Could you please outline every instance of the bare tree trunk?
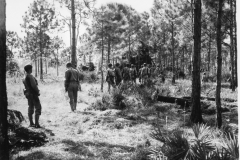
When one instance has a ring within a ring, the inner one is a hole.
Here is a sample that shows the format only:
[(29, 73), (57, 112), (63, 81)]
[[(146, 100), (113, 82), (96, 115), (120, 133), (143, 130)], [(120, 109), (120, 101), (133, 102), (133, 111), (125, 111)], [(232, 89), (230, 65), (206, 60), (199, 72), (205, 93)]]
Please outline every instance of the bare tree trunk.
[(202, 114), (200, 102), (201, 85), (200, 78), (200, 64), (201, 40), (201, 0), (197, 0), (195, 1), (194, 18), (194, 48), (193, 65), (193, 69), (192, 88), (192, 107), (190, 119), (192, 123), (203, 123)]
[(43, 60), (42, 62), (43, 55), (42, 40), (42, 35), (41, 20), (41, 16), (40, 18), (40, 80), (43, 80)]
[(59, 76), (58, 65), (59, 61), (58, 63), (58, 48), (57, 50), (57, 65), (56, 63), (57, 67), (57, 76)]
[(0, 0), (0, 87), (0, 113), (0, 159), (3, 160), (9, 160), (9, 147), (8, 130), (7, 111), (7, 105), (8, 107), (7, 101), (7, 97), (6, 78), (6, 65), (7, 61), (6, 44), (6, 1), (4, 0)]
[(37, 77), (38, 67), (37, 69), (37, 64), (36, 53), (35, 56), (35, 77)]
[(71, 9), (72, 15), (71, 13), (72, 23), (72, 53), (71, 58), (72, 58), (71, 62), (73, 65), (77, 65), (76, 54), (76, 40), (75, 36), (76, 38), (76, 32), (75, 34), (76, 30), (76, 26), (75, 13), (75, 7), (74, 0), (71, 0)]
[(108, 35), (108, 48), (107, 61), (108, 65), (110, 62), (110, 57), (111, 45), (110, 46), (111, 42), (110, 35)]
[(69, 57), (69, 61), (71, 61), (71, 57), (72, 43), (72, 32), (71, 23), (71, 19), (69, 24), (71, 25), (69, 25), (70, 39), (70, 50)]
[(221, 26), (222, 26), (221, 22), (222, 16), (222, 12), (223, 0), (219, 0), (218, 18), (217, 21), (217, 48), (218, 52), (217, 63), (217, 79), (216, 96), (216, 101), (217, 119), (217, 124), (218, 128), (221, 128), (222, 124), (222, 120), (221, 105), (220, 92), (221, 94), (221, 80), (222, 62), (222, 53), (221, 55), (222, 50), (221, 41), (222, 43), (221, 32)]
[(101, 69), (101, 79), (102, 77), (101, 82), (101, 90), (103, 93), (103, 86), (104, 79), (103, 75), (104, 77), (103, 72), (103, 63), (104, 51), (103, 38), (103, 20), (102, 23), (102, 56)]
[(235, 76), (234, 77), (235, 71), (234, 59), (234, 55), (233, 40), (233, 0), (230, 0), (231, 15), (230, 16), (230, 47), (231, 45), (230, 49), (230, 53), (231, 65), (231, 87), (232, 91), (235, 91), (235, 82), (234, 84)]
[(237, 28), (236, 13), (236, 0), (234, 0), (234, 22), (235, 34), (234, 39), (235, 53), (235, 83), (236, 81), (235, 85), (237, 88), (238, 84), (238, 76), (237, 67), (238, 69), (237, 64), (237, 52), (238, 54), (237, 49)]
[(210, 33), (209, 37), (209, 41), (208, 48), (209, 46), (208, 51), (208, 71), (210, 74), (210, 66), (211, 60), (210, 56), (211, 52), (211, 33)]
[(171, 26), (172, 24), (172, 71), (173, 75), (172, 80), (172, 84), (175, 84), (175, 60), (174, 45), (174, 23), (172, 22)]

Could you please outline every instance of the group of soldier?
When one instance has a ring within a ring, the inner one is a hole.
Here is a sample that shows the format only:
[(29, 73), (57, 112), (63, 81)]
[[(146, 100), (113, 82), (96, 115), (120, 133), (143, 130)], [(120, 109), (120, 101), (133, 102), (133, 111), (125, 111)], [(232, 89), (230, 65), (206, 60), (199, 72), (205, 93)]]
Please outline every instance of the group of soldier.
[[(160, 77), (164, 78), (162, 72), (158, 66), (151, 65), (144, 63), (137, 72), (136, 66), (132, 64), (127, 64), (122, 68), (120, 70), (120, 64), (118, 63), (113, 67), (112, 63), (108, 65), (106, 80), (108, 84), (108, 91), (110, 92), (111, 85), (114, 88), (121, 86), (123, 84), (129, 83), (133, 85), (137, 84), (137, 78), (139, 78), (139, 84), (146, 84), (149, 79), (156, 77)], [(38, 88), (38, 83), (36, 79), (32, 74), (32, 65), (25, 65), (24, 69), (26, 73), (26, 76), (23, 81), (25, 87), (24, 94), (28, 101), (28, 115), (30, 123), (30, 127), (41, 128), (39, 124), (39, 118), (41, 114), (42, 107), (39, 98), (40, 94), (40, 90)], [(66, 66), (67, 69), (65, 73), (65, 79), (64, 84), (65, 90), (68, 94), (70, 101), (71, 112), (76, 112), (77, 103), (78, 91), (81, 91), (80, 78), (80, 71), (75, 67), (77, 66), (70, 63), (67, 63)], [(33, 116), (35, 110), (35, 124), (33, 121)]]
[(120, 68), (120, 64), (118, 63), (114, 66), (114, 68), (112, 64), (108, 64), (108, 67), (106, 76), (106, 80), (108, 84), (108, 92), (110, 92), (110, 88), (113, 87), (113, 88), (120, 87), (121, 84), (124, 84), (129, 83), (133, 85), (135, 85), (137, 82), (137, 78), (139, 79), (139, 83), (145, 85), (149, 79), (155, 78), (157, 77), (161, 77), (161, 78), (164, 83), (165, 80), (163, 72), (161, 70), (159, 65), (156, 66), (154, 65), (144, 63), (144, 64), (140, 66), (139, 70), (137, 72), (136, 66), (133, 64), (126, 64), (121, 70)]
[[(42, 107), (39, 99), (40, 93), (40, 91), (38, 87), (38, 83), (36, 79), (32, 74), (32, 65), (26, 65), (24, 68), (26, 75), (24, 79), (23, 78), (23, 83), (25, 87), (24, 94), (28, 101), (28, 115), (30, 124), (29, 127), (41, 128), (41, 127), (39, 123), (39, 118), (41, 114)], [(65, 79), (64, 84), (65, 90), (68, 94), (70, 101), (71, 112), (75, 112), (76, 111), (77, 103), (78, 91), (81, 91), (80, 78), (80, 72), (77, 70), (76, 65), (72, 65), (71, 63), (67, 63), (66, 67), (67, 69), (65, 73)], [(33, 121), (33, 115), (35, 111), (35, 124)]]

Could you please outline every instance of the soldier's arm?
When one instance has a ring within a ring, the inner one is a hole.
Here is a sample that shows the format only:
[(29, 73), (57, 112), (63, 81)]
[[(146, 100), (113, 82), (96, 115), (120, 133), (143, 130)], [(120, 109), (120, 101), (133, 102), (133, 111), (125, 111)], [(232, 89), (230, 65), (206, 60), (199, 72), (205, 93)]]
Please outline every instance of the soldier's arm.
[(65, 89), (66, 91), (69, 85), (69, 79), (70, 73), (71, 72), (67, 71), (65, 73), (65, 80), (64, 83)]
[(30, 76), (29, 77), (31, 86), (35, 92), (35, 93), (39, 94), (39, 90), (37, 86), (37, 84), (35, 79), (32, 75)]

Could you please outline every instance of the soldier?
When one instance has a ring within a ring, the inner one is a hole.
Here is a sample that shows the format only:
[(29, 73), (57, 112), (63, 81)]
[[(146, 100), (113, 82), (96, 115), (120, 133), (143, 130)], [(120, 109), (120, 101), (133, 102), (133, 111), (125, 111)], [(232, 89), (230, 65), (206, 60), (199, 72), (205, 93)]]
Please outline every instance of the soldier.
[(150, 68), (150, 77), (155, 78), (154, 72), (155, 70), (155, 66), (153, 64)]
[[(24, 68), (24, 69), (26, 72), (27, 73), (25, 79), (23, 79), (23, 82), (26, 90), (24, 92), (25, 95), (28, 100), (28, 104), (29, 106), (28, 111), (28, 115), (30, 123), (30, 127), (41, 128), (41, 127), (39, 124), (39, 118), (41, 114), (41, 108), (42, 110), (41, 104), (39, 99), (40, 93), (39, 88), (38, 90), (38, 85), (37, 81), (33, 76), (31, 73), (32, 73), (32, 65), (26, 65)], [(33, 118), (34, 108), (35, 110), (35, 125), (33, 122)]]
[(137, 73), (136, 69), (132, 63), (130, 70), (129, 69), (130, 75), (130, 80), (132, 83), (133, 85), (133, 83), (136, 84), (136, 81)]
[(68, 95), (70, 99), (70, 103), (71, 111), (74, 112), (76, 110), (77, 104), (78, 89), (79, 85), (79, 72), (75, 69), (73, 68), (71, 63), (67, 63), (66, 68), (67, 66), (67, 71), (65, 73), (65, 91), (68, 92)]
[(121, 84), (122, 78), (120, 68), (120, 64), (118, 63), (116, 63), (115, 68), (115, 80), (116, 86), (119, 86), (120, 82)]
[(77, 66), (75, 63), (74, 68), (75, 69), (78, 71), (79, 77), (78, 75), (79, 79), (78, 81), (79, 81), (78, 87), (78, 91), (82, 91), (81, 87), (80, 78), (80, 71)]
[(142, 83), (145, 84), (146, 84), (149, 74), (149, 68), (148, 68), (146, 63), (144, 63), (144, 67), (142, 68), (141, 73)]
[(115, 77), (114, 72), (112, 68), (112, 64), (110, 64), (112, 63), (108, 64), (108, 66), (106, 80), (108, 84), (108, 91), (110, 94), (110, 87), (113, 86), (111, 87), (115, 88), (114, 77)]
[(130, 80), (129, 68), (131, 66), (128, 64), (123, 68), (122, 75), (124, 85), (126, 83)]
[(158, 64), (154, 71), (154, 75), (157, 77), (159, 77), (160, 73), (160, 66)]
[(142, 64), (139, 70), (138, 77), (139, 75), (139, 81), (141, 84), (142, 80), (141, 73), (143, 66)]

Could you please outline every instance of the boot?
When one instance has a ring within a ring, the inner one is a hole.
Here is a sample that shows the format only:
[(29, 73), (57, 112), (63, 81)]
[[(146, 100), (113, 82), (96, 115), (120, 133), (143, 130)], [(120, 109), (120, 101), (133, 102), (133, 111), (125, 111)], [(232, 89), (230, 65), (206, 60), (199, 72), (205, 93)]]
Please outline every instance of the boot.
[(39, 124), (39, 119), (40, 115), (35, 115), (35, 128), (41, 128), (41, 126)]
[(33, 118), (32, 114), (28, 114), (29, 119), (30, 123), (29, 127), (34, 127)]
[(74, 107), (75, 109), (74, 104), (70, 104), (71, 110), (71, 112), (74, 112)]
[(77, 104), (78, 103), (74, 103), (74, 110), (76, 110)]

